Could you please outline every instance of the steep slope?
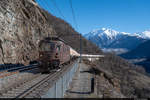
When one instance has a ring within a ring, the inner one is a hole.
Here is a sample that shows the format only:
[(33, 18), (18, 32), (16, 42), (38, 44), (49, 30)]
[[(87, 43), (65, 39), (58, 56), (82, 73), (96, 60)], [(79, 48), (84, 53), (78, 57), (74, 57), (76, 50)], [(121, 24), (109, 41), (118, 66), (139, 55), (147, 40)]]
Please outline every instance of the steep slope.
[[(97, 88), (100, 94), (107, 93), (107, 97), (106, 98), (112, 97), (112, 95), (113, 91), (117, 90), (118, 92), (123, 94), (125, 97), (130, 98), (150, 98), (150, 86), (149, 88), (150, 81), (150, 77), (145, 75), (145, 72), (143, 68), (139, 66), (136, 66), (119, 57), (112, 54), (105, 54), (105, 56), (103, 59), (99, 59), (99, 61), (89, 62), (89, 63), (94, 69), (97, 79), (98, 83), (102, 83), (104, 77), (105, 80), (107, 80), (107, 83), (99, 84), (96, 85), (98, 85)], [(109, 83), (110, 84), (113, 86), (114, 90), (112, 90), (109, 88), (107, 87), (110, 87), (105, 84)], [(104, 91), (103, 89), (104, 87)]]
[[(53, 16), (44, 10), (39, 7), (33, 0), (1, 0), (0, 3), (0, 54), (0, 64), (7, 63), (20, 63), (27, 64), (32, 60), (36, 60), (38, 57), (38, 49), (37, 45), (40, 40), (45, 37), (53, 35), (57, 35), (61, 34), (61, 36), (67, 43), (78, 51), (80, 50), (79, 34), (72, 28), (69, 24), (62, 20)], [(93, 44), (86, 40), (86, 39), (82, 38), (83, 43), (83, 47), (82, 48), (84, 53), (90, 53), (94, 51), (96, 52), (94, 53), (101, 53), (101, 51)], [(72, 35), (76, 33), (76, 36)], [(69, 35), (69, 37), (66, 36)]]
[(147, 41), (143, 43), (138, 46), (138, 47), (131, 51), (121, 55), (123, 57), (128, 59), (139, 58), (150, 58), (150, 51), (149, 53), (150, 47), (150, 41)]
[(103, 28), (101, 29), (95, 30), (89, 33), (84, 35), (87, 39), (91, 41), (101, 48), (106, 48), (103, 50), (110, 49), (123, 49), (127, 51), (127, 50), (131, 50), (135, 48), (140, 44), (144, 42), (149, 39), (150, 39), (149, 35), (148, 35), (150, 32), (146, 31), (148, 32), (137, 33), (131, 34), (132, 33), (119, 32), (111, 29)]
[(139, 65), (143, 66), (148, 73), (150, 73), (150, 51), (149, 53), (150, 47), (150, 41), (147, 41), (141, 44), (135, 49), (131, 51), (121, 55), (120, 56), (126, 59), (127, 59), (133, 63), (137, 65)]

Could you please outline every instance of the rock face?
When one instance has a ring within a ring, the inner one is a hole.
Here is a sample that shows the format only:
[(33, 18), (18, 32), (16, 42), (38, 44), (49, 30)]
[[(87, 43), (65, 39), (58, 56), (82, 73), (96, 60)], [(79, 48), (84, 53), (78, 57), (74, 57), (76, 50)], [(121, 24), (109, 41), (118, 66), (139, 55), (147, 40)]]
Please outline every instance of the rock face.
[(5, 63), (21, 63), (26, 64), (31, 60), (37, 59), (38, 55), (37, 49), (38, 51), (37, 45), (38, 41), (43, 38), (51, 34), (54, 34), (55, 32), (52, 28), (49, 23), (47, 23), (43, 15), (42, 14), (42, 10), (37, 6), (27, 0), (1, 0), (0, 3), (0, 64)]
[[(53, 16), (39, 7), (33, 0), (0, 0), (0, 64), (7, 63), (19, 63), (28, 64), (30, 61), (35, 60), (38, 58), (38, 42), (45, 37), (51, 36), (51, 35), (55, 34), (60, 35), (61, 33), (62, 38), (70, 44), (72, 45), (69, 45), (79, 51), (80, 44), (79, 39), (79, 34), (76, 32), (74, 30), (69, 24), (60, 19)], [(83, 43), (86, 45), (84, 46), (89, 45), (93, 46), (92, 48), (96, 48), (96, 46), (89, 42), (87, 40), (83, 38)], [(64, 36), (64, 33), (68, 35), (69, 34), (77, 34), (76, 38), (72, 36), (68, 38)], [(88, 50), (93, 51), (89, 46), (89, 49), (85, 48)], [(97, 47), (97, 52), (101, 51)], [(87, 51), (84, 48), (83, 46), (83, 51)]]

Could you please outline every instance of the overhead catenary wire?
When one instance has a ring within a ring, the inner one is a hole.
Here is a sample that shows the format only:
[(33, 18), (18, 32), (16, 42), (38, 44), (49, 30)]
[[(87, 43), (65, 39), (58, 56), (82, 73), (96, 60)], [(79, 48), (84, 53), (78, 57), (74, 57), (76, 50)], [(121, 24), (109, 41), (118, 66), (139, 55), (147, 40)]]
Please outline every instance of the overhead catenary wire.
[(56, 0), (51, 0), (53, 4), (56, 8), (61, 16), (62, 16), (65, 21), (66, 18), (65, 17), (57, 5), (58, 4), (54, 1)]
[[(63, 14), (57, 5), (55, 1), (52, 0), (53, 5), (55, 6), (56, 10), (58, 10), (58, 12), (63, 18), (65, 21), (65, 18)], [(46, 1), (47, 0), (42, 0), (41, 2), (44, 6), (48, 8), (49, 11), (52, 11), (52, 9), (51, 9)], [(41, 0), (39, 0), (39, 1), (40, 1)]]
[[(58, 11), (61, 16), (65, 19), (65, 17), (57, 5), (55, 1), (56, 0), (51, 0), (53, 4)], [(72, 4), (72, 1), (70, 1), (72, 12), (73, 10), (73, 20), (75, 20), (76, 28), (78, 28), (76, 20), (75, 15)], [(39, 0), (41, 3), (51, 11), (51, 9), (46, 1), (47, 0), (43, 1), (45, 0)], [(63, 36), (65, 36), (64, 33)], [(69, 35), (68, 33), (67, 36)], [(73, 34), (76, 35), (78, 34)], [(59, 37), (62, 35), (58, 36)], [(73, 35), (72, 33), (71, 35)]]
[(75, 26), (77, 29), (78, 31), (78, 26), (75, 14), (72, 3), (72, 0), (69, 0), (69, 2), (71, 9), (73, 18), (75, 25)]
[[(75, 12), (73, 8), (72, 0), (69, 0), (69, 2), (71, 9), (73, 18), (75, 25), (75, 26), (78, 31), (78, 24), (76, 19)], [(80, 43), (80, 64), (82, 59), (81, 53), (82, 55), (82, 43), (81, 34), (79, 35)]]
[[(53, 11), (49, 6), (47, 3), (48, 2), (44, 2), (45, 0), (40, 1), (40, 0), (39, 1), (45, 6), (45, 8), (46, 6), (49, 11)], [(49, 38), (49, 33), (48, 36)]]
[[(46, 5), (44, 6), (48, 8), (48, 10), (53, 11), (49, 6), (47, 2), (45, 1), (44, 3), (44, 0), (43, 0), (40, 2), (44, 5)], [(41, 0), (39, 0), (39, 1), (40, 1)]]
[[(64, 20), (66, 19), (62, 12), (57, 5), (58, 4), (54, 1), (56, 0), (51, 0), (53, 4), (57, 10), (60, 15), (60, 17), (61, 15)], [(44, 6), (48, 8), (49, 11), (53, 11), (49, 6), (47, 2), (45, 1), (47, 0), (39, 0)]]

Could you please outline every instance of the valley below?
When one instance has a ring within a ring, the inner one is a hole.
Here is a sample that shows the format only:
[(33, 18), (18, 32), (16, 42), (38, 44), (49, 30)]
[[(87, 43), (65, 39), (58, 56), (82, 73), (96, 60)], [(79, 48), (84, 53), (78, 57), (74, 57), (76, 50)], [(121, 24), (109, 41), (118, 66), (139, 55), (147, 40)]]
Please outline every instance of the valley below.
[(86, 38), (97, 45), (100, 49), (101, 48), (104, 53), (111, 53), (119, 56), (125, 59), (131, 63), (136, 65), (140, 67), (143, 67), (146, 71), (146, 72), (150, 73), (150, 59), (149, 61), (150, 55), (149, 51), (150, 49), (150, 31), (147, 31), (135, 33), (131, 33), (121, 32), (111, 29), (105, 28), (101, 28), (103, 29), (97, 29), (90, 32), (84, 35), (85, 39)]
[(148, 74), (149, 76), (150, 74), (150, 60), (149, 60), (146, 58), (138, 58), (136, 59), (127, 59), (129, 62), (134, 64), (140, 67), (143, 67), (146, 71)]

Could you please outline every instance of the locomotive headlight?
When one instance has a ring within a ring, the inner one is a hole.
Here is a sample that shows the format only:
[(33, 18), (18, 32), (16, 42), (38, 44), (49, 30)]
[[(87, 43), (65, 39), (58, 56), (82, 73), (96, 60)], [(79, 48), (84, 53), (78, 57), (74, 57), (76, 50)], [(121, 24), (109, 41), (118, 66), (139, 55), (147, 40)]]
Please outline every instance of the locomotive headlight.
[(42, 57), (42, 54), (38, 55), (41, 57)]

